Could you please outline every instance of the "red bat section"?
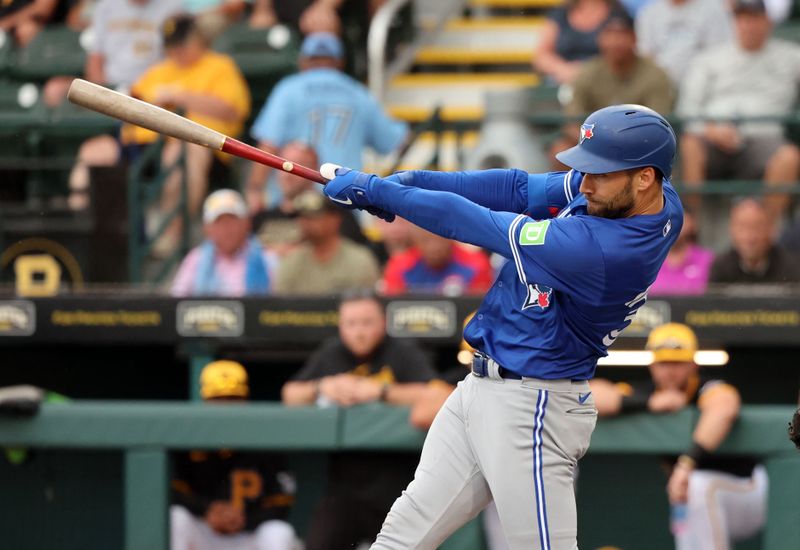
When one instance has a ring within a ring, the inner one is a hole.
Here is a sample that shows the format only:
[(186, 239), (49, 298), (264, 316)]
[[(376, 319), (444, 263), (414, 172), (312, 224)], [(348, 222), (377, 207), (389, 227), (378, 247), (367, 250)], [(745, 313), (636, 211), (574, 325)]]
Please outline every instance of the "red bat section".
[(228, 137), (225, 140), (221, 149), (224, 152), (294, 174), (301, 177), (324, 185), (329, 181), (318, 172), (310, 168), (291, 162), (276, 155), (263, 151), (232, 138)]

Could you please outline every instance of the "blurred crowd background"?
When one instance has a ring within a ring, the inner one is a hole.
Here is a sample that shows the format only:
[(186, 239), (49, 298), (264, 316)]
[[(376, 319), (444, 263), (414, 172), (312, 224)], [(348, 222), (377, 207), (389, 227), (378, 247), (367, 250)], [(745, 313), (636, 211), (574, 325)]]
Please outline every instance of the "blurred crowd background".
[[(262, 300), (261, 329), (269, 331), (269, 308), (282, 312), (304, 302), (326, 314), (291, 334), (220, 345), (184, 337), (179, 343), (131, 333), (136, 341), (69, 344), (69, 336), (30, 332), (1, 348), (0, 386), (24, 383), (59, 392), (39, 395), (47, 399), (191, 399), (222, 404), (249, 399), (326, 407), (381, 402), (411, 408), (410, 423), (423, 430), (462, 376), (472, 351), (457, 338), (431, 344), (451, 302), (460, 326), (506, 260), (426, 232), (399, 218), (390, 224), (361, 212), (342, 209), (322, 196), (318, 183), (162, 136), (73, 106), (65, 99), (70, 82), (77, 76), (147, 101), (311, 169), (328, 162), (385, 175), (401, 170), (464, 170), (518, 168), (531, 172), (562, 171), (554, 154), (577, 143), (585, 115), (608, 104), (637, 103), (658, 111), (674, 124), (680, 148), (672, 181), (687, 208), (683, 229), (648, 295), (655, 300), (692, 299), (723, 309), (727, 300), (762, 298), (767, 309), (790, 303), (773, 326), (800, 327), (794, 301), (800, 294), (800, 3), (796, 0), (197, 0), (12, 0), (0, 2), (0, 296), (5, 307), (22, 308), (20, 299), (67, 300), (60, 323), (51, 311), (52, 326), (80, 326), (95, 302), (112, 311), (139, 300), (204, 300)], [(294, 548), (302, 538), (307, 548), (349, 548), (374, 536), (389, 506), (414, 471), (415, 453), (349, 453), (325, 463), (328, 484), (293, 510), (297, 480), (283, 456), (206, 450), (183, 453), (172, 463), (172, 548)], [(795, 403), (798, 376), (780, 380), (797, 360), (797, 349), (784, 341), (762, 350), (746, 335), (724, 378), (741, 388), (743, 402)], [(424, 341), (420, 346), (387, 330), (386, 302), (420, 297), (440, 304), (398, 323)], [(648, 330), (671, 319), (657, 307), (640, 320), (630, 348), (642, 349)], [(490, 509), (482, 528), (490, 549), (504, 548)], [(643, 368), (600, 371), (609, 379), (650, 379)], [(9, 464), (36, 464), (36, 455), (8, 453)], [(4, 323), (19, 337), (11, 310), (0, 308)], [(694, 392), (669, 411), (697, 403)], [(217, 329), (226, 323), (207, 311)], [(764, 368), (753, 386), (753, 367)]]

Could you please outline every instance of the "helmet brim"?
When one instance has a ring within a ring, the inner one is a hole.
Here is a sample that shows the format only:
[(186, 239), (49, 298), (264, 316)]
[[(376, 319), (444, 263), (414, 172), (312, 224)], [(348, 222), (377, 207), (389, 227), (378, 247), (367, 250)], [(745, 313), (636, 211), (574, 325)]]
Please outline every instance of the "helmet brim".
[(578, 144), (576, 146), (556, 154), (556, 159), (565, 165), (579, 172), (591, 174), (602, 174), (624, 170), (633, 168), (630, 162), (617, 161), (608, 159), (589, 152)]

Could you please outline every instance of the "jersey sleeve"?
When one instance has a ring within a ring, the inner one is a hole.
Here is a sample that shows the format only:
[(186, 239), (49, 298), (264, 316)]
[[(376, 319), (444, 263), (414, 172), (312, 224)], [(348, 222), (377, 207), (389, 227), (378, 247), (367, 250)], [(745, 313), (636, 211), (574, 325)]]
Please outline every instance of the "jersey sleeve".
[(597, 303), (602, 297), (605, 279), (604, 263), (598, 241), (582, 216), (536, 221), (527, 215), (493, 211), (453, 193), (430, 191), (382, 180), (371, 186), (369, 197), (374, 205), (394, 213), (429, 231), (444, 237), (482, 247), (514, 260), (520, 280), (524, 283), (539, 283), (572, 294), (589, 303)]
[(490, 170), (450, 172), (426, 171), (422, 170), (402, 172), (394, 174), (387, 179), (407, 186), (434, 191), (444, 191), (454, 193), (475, 203), (491, 209), (513, 212), (523, 212), (528, 204), (529, 173), (516, 169), (488, 169)]
[(284, 146), (286, 138), (286, 130), (289, 126), (288, 114), (294, 111), (291, 107), (292, 97), (286, 82), (278, 84), (268, 98), (255, 121), (251, 130), (252, 137), (261, 142), (268, 142), (278, 147)]
[(567, 172), (556, 172), (528, 175), (525, 212), (533, 218), (543, 219), (552, 217), (571, 202), (579, 193), (581, 177), (577, 172), (571, 170)]

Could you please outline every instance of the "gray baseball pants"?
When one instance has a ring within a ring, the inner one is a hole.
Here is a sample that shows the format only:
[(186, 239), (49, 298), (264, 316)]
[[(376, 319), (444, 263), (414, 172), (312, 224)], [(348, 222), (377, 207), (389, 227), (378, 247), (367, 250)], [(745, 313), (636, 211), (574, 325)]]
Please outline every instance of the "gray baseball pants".
[(372, 548), (376, 550), (435, 549), (459, 527), (473, 518), (494, 498), (510, 549), (577, 550), (577, 521), (572, 471), (589, 446), (597, 415), (587, 381), (481, 378), (469, 374), (456, 388), (437, 415), (425, 441), (414, 479), (393, 505)]

